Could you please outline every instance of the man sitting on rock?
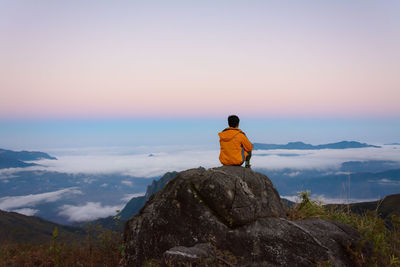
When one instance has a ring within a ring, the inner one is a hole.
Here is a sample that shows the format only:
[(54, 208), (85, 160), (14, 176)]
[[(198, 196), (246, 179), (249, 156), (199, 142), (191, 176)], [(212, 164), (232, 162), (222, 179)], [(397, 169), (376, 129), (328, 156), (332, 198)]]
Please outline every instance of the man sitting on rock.
[(239, 117), (235, 115), (228, 116), (228, 125), (230, 126), (219, 133), (220, 141), (220, 147), (221, 149), (219, 158), (221, 163), (224, 165), (228, 165), (241, 166), (245, 161), (245, 167), (250, 168), (250, 164), (251, 152), (253, 148), (252, 144), (250, 142), (246, 136), (245, 133), (238, 129), (239, 125)]

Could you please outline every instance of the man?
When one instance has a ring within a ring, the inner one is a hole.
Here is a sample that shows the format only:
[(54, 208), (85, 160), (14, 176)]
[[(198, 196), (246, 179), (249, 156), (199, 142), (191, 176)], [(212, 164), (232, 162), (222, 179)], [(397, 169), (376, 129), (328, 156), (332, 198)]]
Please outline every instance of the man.
[(221, 149), (219, 158), (221, 163), (224, 165), (234, 165), (239, 166), (246, 162), (245, 167), (250, 168), (250, 164), (251, 152), (253, 148), (252, 144), (250, 142), (246, 136), (244, 132), (239, 129), (239, 119), (237, 115), (232, 115), (228, 117), (228, 125), (230, 126), (219, 133), (220, 141), (220, 147)]

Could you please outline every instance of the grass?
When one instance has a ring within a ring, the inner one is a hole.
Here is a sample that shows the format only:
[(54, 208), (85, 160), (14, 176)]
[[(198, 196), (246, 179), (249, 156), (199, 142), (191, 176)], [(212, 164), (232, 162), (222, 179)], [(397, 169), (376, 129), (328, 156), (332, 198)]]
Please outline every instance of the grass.
[(92, 233), (88, 233), (86, 240), (82, 242), (64, 243), (57, 240), (58, 234), (58, 230), (56, 227), (53, 233), (53, 241), (49, 243), (40, 245), (2, 242), (0, 246), (0, 266), (51, 266), (118, 266), (119, 262), (123, 255), (124, 250), (121, 233), (97, 228)]
[[(52, 241), (41, 244), (2, 241), (0, 248), (0, 267), (18, 267), (22, 266), (26, 267), (35, 266), (86, 266), (104, 266), (118, 266), (125, 253), (125, 248), (121, 231), (114, 231), (102, 228), (100, 225), (87, 225), (86, 230), (86, 237), (84, 240), (78, 239), (73, 242), (66, 242), (58, 240), (61, 234), (57, 226), (55, 227), (52, 234)], [(116, 223), (120, 229), (120, 216), (115, 216)]]
[[(400, 216), (392, 215), (390, 219), (390, 226), (388, 227), (386, 221), (379, 217), (377, 212), (379, 205), (375, 211), (367, 211), (361, 215), (351, 212), (348, 207), (336, 208), (332, 206), (328, 208), (324, 206), (322, 202), (310, 199), (310, 192), (300, 192), (301, 202), (288, 209), (289, 219), (294, 220), (298, 220), (312, 218), (326, 219), (341, 222), (349, 225), (357, 229), (365, 240), (369, 241), (373, 251), (371, 258), (367, 261), (368, 266), (400, 266)], [(360, 256), (360, 251), (365, 244), (360, 244), (357, 250), (351, 251), (356, 258)], [(359, 259), (359, 261), (365, 262), (365, 259)]]

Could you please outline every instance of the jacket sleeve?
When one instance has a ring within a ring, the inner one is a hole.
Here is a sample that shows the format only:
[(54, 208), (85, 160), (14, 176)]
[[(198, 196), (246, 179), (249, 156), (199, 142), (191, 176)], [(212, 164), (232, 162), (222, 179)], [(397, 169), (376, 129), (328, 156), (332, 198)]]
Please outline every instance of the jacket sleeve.
[(245, 151), (248, 152), (252, 151), (253, 147), (251, 143), (248, 139), (245, 134), (241, 134), (242, 136), (242, 145)]

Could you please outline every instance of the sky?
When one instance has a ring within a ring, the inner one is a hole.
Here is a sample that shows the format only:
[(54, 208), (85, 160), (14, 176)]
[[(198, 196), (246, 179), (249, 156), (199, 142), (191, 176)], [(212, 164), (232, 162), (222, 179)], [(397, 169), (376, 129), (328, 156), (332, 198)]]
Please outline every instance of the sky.
[[(100, 119), (94, 120), (60, 119), (42, 120), (0, 120), (0, 148), (15, 150), (38, 150), (53, 154), (59, 150), (73, 154), (80, 150), (85, 151), (90, 150), (95, 151), (99, 148), (115, 148), (116, 153), (124, 149), (134, 149), (138, 152), (148, 149), (156, 152), (165, 151), (167, 146), (172, 152), (177, 147), (197, 146), (203, 149), (219, 149), (219, 141), (218, 132), (227, 127), (226, 116), (221, 116), (217, 119), (212, 118), (196, 119)], [(301, 141), (315, 145), (343, 141), (343, 140), (364, 142), (377, 145), (400, 142), (400, 120), (388, 118), (372, 119), (278, 119), (241, 117), (240, 128), (244, 131), (251, 142), (285, 144), (292, 141)]]
[(41, 148), (49, 147), (142, 144), (209, 144), (215, 141), (215, 133), (225, 126), (226, 115), (237, 114), (243, 119), (241, 124), (255, 141), (285, 142), (302, 140), (316, 143), (352, 139), (373, 142), (395, 142), (400, 128), (400, 49), (400, 1), (162, 1), (31, 1), (5, 0), (0, 2), (0, 135), (3, 147), (14, 148), (24, 147)]

